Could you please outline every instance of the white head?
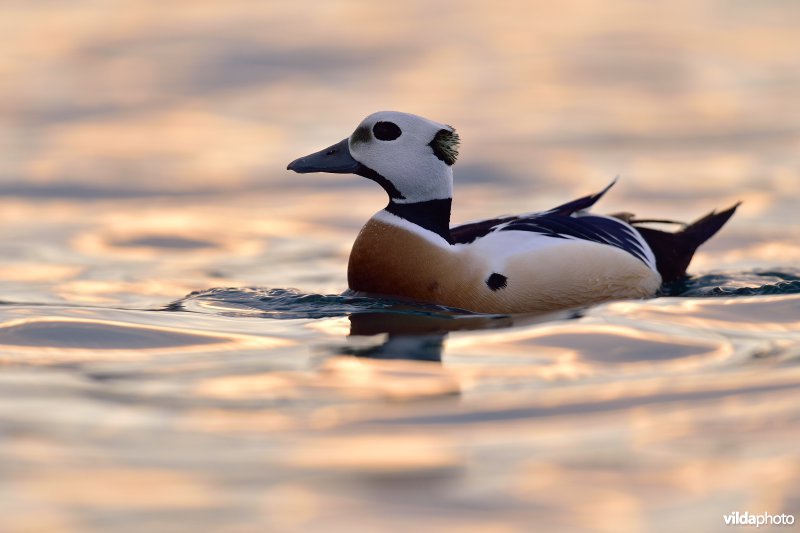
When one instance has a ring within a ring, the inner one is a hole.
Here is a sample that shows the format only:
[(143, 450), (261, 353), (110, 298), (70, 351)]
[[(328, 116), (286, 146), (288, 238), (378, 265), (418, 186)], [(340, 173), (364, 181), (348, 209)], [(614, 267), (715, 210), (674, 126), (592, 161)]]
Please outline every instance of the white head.
[(412, 203), (451, 198), (453, 181), (452, 167), (458, 155), (459, 137), (452, 127), (415, 115), (392, 111), (382, 111), (370, 115), (363, 120), (350, 137), (324, 150), (296, 160), (287, 167), (299, 173), (316, 172), (354, 173), (370, 178), (382, 185), (394, 203)]

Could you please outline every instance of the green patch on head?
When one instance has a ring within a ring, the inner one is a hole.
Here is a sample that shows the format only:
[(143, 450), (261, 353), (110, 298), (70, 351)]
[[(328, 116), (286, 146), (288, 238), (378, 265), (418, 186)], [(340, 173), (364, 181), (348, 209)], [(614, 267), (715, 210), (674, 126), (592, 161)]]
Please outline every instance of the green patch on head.
[(453, 165), (457, 160), (460, 141), (459, 136), (453, 128), (448, 126), (450, 129), (443, 128), (437, 132), (434, 138), (429, 144), (437, 158), (444, 162), (449, 166)]

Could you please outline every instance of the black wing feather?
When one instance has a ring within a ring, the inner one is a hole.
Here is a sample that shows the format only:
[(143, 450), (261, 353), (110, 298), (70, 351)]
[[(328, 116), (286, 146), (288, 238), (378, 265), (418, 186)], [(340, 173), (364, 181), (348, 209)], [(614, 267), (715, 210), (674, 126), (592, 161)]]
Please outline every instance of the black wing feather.
[[(475, 240), (510, 224), (514, 224), (513, 230), (532, 231), (559, 238), (573, 237), (604, 242), (620, 247), (626, 247), (626, 241), (615, 234), (619, 231), (615, 226), (612, 231), (603, 231), (607, 224), (593, 232), (585, 223), (576, 225), (570, 222), (576, 220), (571, 216), (577, 212), (591, 208), (616, 182), (616, 178), (600, 192), (571, 201), (544, 212), (513, 216), (505, 216), (456, 226), (450, 229), (451, 241), (455, 244), (467, 244)], [(598, 241), (599, 235), (605, 232), (608, 241)], [(547, 222), (540, 222), (545, 218)], [(566, 221), (558, 222), (565, 218)], [(624, 228), (627, 226), (618, 225)]]
[(555, 238), (584, 240), (612, 246), (627, 252), (647, 264), (647, 256), (637, 234), (627, 225), (617, 220), (596, 216), (590, 216), (572, 217), (548, 212), (537, 216), (513, 221), (501, 227), (496, 231), (528, 231)]
[(455, 244), (467, 244), (494, 231), (496, 227), (503, 224), (520, 218), (516, 216), (505, 216), (461, 225), (450, 228), (451, 241)]
[(617, 179), (616, 178), (601, 191), (595, 194), (586, 196), (580, 198), (561, 205), (546, 212), (548, 214), (556, 214), (564, 216), (570, 216), (579, 211), (585, 210), (590, 208), (606, 194), (610, 188), (616, 184)]
[[(507, 216), (451, 227), (452, 243), (468, 243), (495, 231), (528, 231), (554, 238), (587, 240), (616, 247), (629, 253), (649, 266), (656, 267), (666, 283), (685, 275), (686, 269), (696, 249), (719, 230), (734, 213), (739, 204), (721, 212), (713, 212), (675, 233), (669, 233), (641, 226), (632, 227), (618, 219), (588, 215), (574, 216), (577, 212), (589, 209), (616, 183), (616, 179), (603, 190), (596, 194), (586, 196), (561, 205), (548, 211), (517, 216)], [(649, 252), (655, 259), (655, 266), (646, 258)], [(633, 224), (645, 222), (633, 220)]]

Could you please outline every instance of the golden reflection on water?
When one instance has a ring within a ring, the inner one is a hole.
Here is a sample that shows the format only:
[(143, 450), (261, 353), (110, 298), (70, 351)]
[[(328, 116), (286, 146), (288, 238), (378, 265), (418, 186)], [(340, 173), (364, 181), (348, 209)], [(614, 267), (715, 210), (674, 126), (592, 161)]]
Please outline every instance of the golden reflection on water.
[(286, 459), (289, 464), (316, 470), (336, 470), (355, 475), (364, 474), (402, 476), (412, 478), (443, 470), (447, 471), (460, 467), (464, 460), (453, 451), (454, 443), (439, 437), (415, 435), (404, 436), (396, 435), (377, 434), (373, 435), (361, 435), (356, 439), (349, 437), (327, 438), (319, 439), (312, 444), (295, 450)]
[(336, 357), (326, 361), (312, 375), (304, 372), (282, 373), (273, 371), (265, 374), (229, 375), (212, 378), (199, 383), (196, 391), (199, 395), (213, 398), (258, 400), (267, 398), (285, 400), (305, 398), (319, 392), (333, 393), (353, 399), (415, 400), (446, 395), (457, 394), (459, 390), (458, 380), (450, 371), (435, 363), (399, 360), (389, 361)]
[(0, 346), (3, 352), (0, 361), (7, 363), (24, 361), (28, 364), (49, 364), (72, 361), (108, 359), (117, 361), (126, 359), (167, 355), (171, 353), (182, 353), (255, 349), (270, 349), (292, 345), (291, 340), (258, 336), (250, 336), (172, 328), (150, 325), (139, 325), (93, 318), (89, 319), (44, 316), (0, 322)]
[[(800, 177), (800, 8), (791, 2), (676, 1), (672, 2), (297, 2), (9, 2), (0, 7), (0, 31), (9, 44), (0, 55), (0, 422), (0, 495), (3, 531), (287, 530), (492, 530), (705, 531), (721, 529), (723, 513), (798, 512), (798, 305), (796, 296), (618, 302), (581, 311), (582, 317), (395, 317), (373, 312), (321, 319), (265, 320), (258, 309), (236, 302), (199, 302), (177, 313), (160, 310), (186, 294), (215, 287), (296, 287), (307, 293), (339, 293), (345, 286), (349, 246), (363, 222), (386, 201), (375, 185), (350, 175), (298, 176), (284, 171), (287, 161), (344, 138), (365, 114), (399, 108), (455, 125), (464, 140), (456, 174), (454, 221), (543, 209), (602, 188), (615, 174), (623, 177), (598, 210), (687, 220), (743, 200), (737, 216), (694, 257), (693, 272), (788, 267), (800, 263), (798, 201)], [(427, 361), (396, 359), (424, 347)]]
[(30, 283), (37, 282), (49, 282), (72, 278), (81, 273), (82, 269), (81, 267), (70, 265), (62, 265), (44, 264), (37, 262), (22, 262), (14, 264), (0, 266), (0, 278), (8, 282)]
[[(503, 354), (487, 373), (504, 372), (498, 364), (512, 354), (520, 354), (512, 360), (516, 366), (527, 360), (535, 364), (535, 372), (540, 378), (554, 380), (579, 379), (608, 372), (609, 366), (613, 365), (615, 374), (631, 373), (640, 375), (655, 371), (666, 373), (688, 371), (724, 361), (733, 354), (731, 345), (719, 338), (678, 337), (670, 333), (613, 325), (588, 324), (578, 325), (568, 324), (543, 326), (534, 329), (498, 333), (450, 340), (448, 347), (462, 355), (485, 356), (491, 354)], [(536, 354), (536, 358), (531, 358), (530, 354)], [(515, 367), (514, 372), (521, 371)]]
[[(659, 4), (582, 2), (570, 7), (539, 2), (510, 4), (504, 9), (477, 2), (439, 6), (432, 15), (422, 3), (375, 7), (361, 2), (307, 3), (308, 7), (255, 5), (241, 0), (224, 5), (165, 6), (149, 1), (119, 9), (83, 5), (27, 11), (21, 3), (7, 8), (5, 30), (15, 49), (0, 61), (7, 80), (0, 102), (7, 117), (36, 135), (37, 143), (22, 146), (1, 163), (4, 175), (27, 175), (42, 184), (68, 178), (122, 184), (134, 177), (140, 184), (160, 188), (255, 184), (278, 178), (289, 156), (343, 138), (363, 115), (380, 108), (397, 108), (427, 114), (462, 128), (464, 164), (479, 162), (531, 177), (574, 187), (621, 173), (644, 189), (662, 192), (663, 184), (724, 198), (758, 197), (764, 184), (781, 194), (794, 194), (798, 168), (785, 156), (798, 146), (797, 58), (796, 7), (783, 3), (729, 6), (714, 2)], [(303, 19), (304, 31), (297, 31), (290, 22)], [(585, 140), (581, 150), (569, 145), (572, 139)], [(705, 154), (693, 149), (696, 143), (707, 145)]]
[(729, 264), (741, 264), (749, 262), (756, 258), (764, 263), (781, 264), (800, 264), (800, 247), (795, 240), (783, 240), (775, 242), (765, 242), (728, 251), (710, 258), (705, 254), (698, 254), (699, 261), (696, 265), (699, 269), (712, 267), (720, 261)]
[[(144, 470), (140, 468), (88, 468), (84, 467), (72, 469), (55, 469), (40, 477), (32, 477), (21, 488), (22, 492), (41, 489), (43, 484), (51, 500), (65, 506), (100, 506), (104, 507), (138, 509), (144, 508), (157, 509), (162, 508), (173, 509), (206, 507), (213, 504), (215, 499), (213, 488), (204, 483), (202, 477), (161, 470)], [(114, 486), (114, 490), (107, 489)]]
[(744, 300), (736, 298), (708, 300), (702, 299), (688, 299), (658, 300), (645, 305), (623, 302), (608, 303), (609, 310), (625, 314), (635, 320), (644, 320), (659, 323), (678, 323), (690, 327), (703, 327), (707, 330), (738, 330), (751, 332), (780, 333), (787, 338), (797, 337), (800, 330), (800, 322), (796, 313), (798, 306), (795, 298), (791, 296), (780, 296), (776, 295)]

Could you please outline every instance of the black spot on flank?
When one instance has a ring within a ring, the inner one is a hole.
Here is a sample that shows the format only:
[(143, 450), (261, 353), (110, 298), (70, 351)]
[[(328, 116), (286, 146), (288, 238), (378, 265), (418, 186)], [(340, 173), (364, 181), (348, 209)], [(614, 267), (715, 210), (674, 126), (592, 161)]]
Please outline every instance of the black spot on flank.
[(378, 140), (385, 141), (391, 141), (397, 139), (402, 133), (401, 129), (393, 122), (385, 121), (378, 121), (373, 127), (373, 133)]
[(351, 136), (351, 141), (353, 144), (362, 143), (366, 143), (370, 142), (371, 138), (370, 130), (365, 126), (359, 126), (354, 132)]
[(487, 286), (493, 291), (496, 291), (503, 288), (507, 287), (507, 277), (501, 274), (497, 273), (492, 273), (486, 281)]
[(455, 163), (458, 156), (458, 152), (460, 140), (459, 136), (454, 130), (442, 129), (436, 133), (434, 139), (428, 144), (432, 149), (435, 156), (449, 166), (451, 166)]

